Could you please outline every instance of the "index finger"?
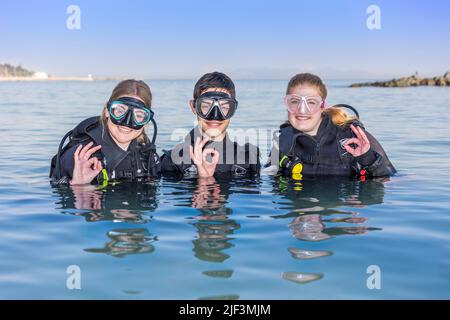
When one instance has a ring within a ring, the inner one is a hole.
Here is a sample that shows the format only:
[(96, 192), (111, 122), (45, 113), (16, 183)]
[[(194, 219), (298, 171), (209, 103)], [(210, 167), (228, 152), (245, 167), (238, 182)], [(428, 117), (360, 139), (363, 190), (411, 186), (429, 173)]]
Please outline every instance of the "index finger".
[(101, 145), (97, 145), (99, 146), (96, 146), (92, 148), (91, 148), (86, 152), (84, 156), (86, 158), (84, 159), (89, 159), (90, 156), (94, 153), (101, 148)]
[(79, 158), (79, 155), (80, 151), (83, 146), (81, 143), (76, 149), (74, 153), (74, 159), (76, 162)]
[(362, 128), (358, 127), (360, 134), (362, 138), (366, 143), (370, 143), (367, 137), (367, 136)]
[(359, 132), (356, 127), (352, 124), (351, 123), (350, 127), (355, 135), (359, 138), (361, 139), (362, 138)]
[(207, 136), (206, 138), (204, 138), (201, 142), (199, 146), (200, 146), (202, 150), (203, 148), (210, 140)]
[(87, 151), (93, 144), (92, 140), (91, 142), (90, 142), (83, 147), (80, 152), (79, 155), (80, 158), (84, 158), (84, 156)]

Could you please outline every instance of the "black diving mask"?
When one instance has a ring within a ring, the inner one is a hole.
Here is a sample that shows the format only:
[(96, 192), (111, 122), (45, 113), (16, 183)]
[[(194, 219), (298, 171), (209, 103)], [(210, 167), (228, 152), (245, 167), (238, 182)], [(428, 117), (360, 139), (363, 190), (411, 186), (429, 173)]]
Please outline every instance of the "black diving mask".
[(238, 101), (230, 96), (229, 94), (222, 92), (213, 91), (204, 93), (197, 98), (194, 102), (195, 108), (197, 115), (203, 119), (211, 121), (222, 121), (230, 119), (234, 114), (236, 110), (238, 105)]
[(154, 112), (141, 101), (137, 99), (129, 97), (123, 97), (109, 102), (108, 103), (108, 109), (111, 119), (113, 123), (120, 126), (124, 126), (135, 130), (139, 130), (148, 123), (153, 120)]

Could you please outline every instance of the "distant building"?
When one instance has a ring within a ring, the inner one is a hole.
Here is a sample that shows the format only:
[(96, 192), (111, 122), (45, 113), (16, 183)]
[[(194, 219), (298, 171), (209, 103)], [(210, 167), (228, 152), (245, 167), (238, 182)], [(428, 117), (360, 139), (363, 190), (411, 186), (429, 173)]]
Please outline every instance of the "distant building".
[(47, 73), (43, 72), (35, 72), (32, 77), (36, 79), (48, 79), (49, 77)]

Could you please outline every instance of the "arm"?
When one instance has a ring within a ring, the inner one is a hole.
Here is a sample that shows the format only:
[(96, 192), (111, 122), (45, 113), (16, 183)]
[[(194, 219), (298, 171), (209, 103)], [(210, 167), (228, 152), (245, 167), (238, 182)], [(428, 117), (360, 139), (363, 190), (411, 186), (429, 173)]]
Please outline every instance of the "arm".
[(367, 153), (355, 158), (356, 161), (364, 168), (366, 168), (370, 175), (375, 177), (388, 176), (394, 175), (396, 172), (396, 170), (389, 159), (386, 153), (381, 145), (371, 134), (366, 131), (365, 132), (370, 143), (370, 148)]
[(392, 175), (396, 173), (395, 169), (388, 158), (384, 150), (378, 141), (371, 135), (359, 126), (349, 125), (355, 136), (355, 138), (348, 139), (343, 146), (354, 158), (355, 162), (371, 176), (375, 177)]

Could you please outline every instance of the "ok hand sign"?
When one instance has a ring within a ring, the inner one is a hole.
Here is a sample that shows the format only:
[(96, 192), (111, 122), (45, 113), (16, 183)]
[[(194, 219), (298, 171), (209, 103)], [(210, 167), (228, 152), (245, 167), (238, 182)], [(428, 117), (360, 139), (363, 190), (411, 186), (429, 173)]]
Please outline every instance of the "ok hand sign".
[[(344, 145), (343, 146), (347, 152), (351, 154), (353, 157), (357, 157), (362, 155), (368, 152), (370, 148), (370, 143), (364, 131), (360, 126), (356, 127), (352, 125), (350, 125), (350, 127), (355, 134), (356, 136), (355, 138), (351, 138), (345, 141)], [(353, 144), (357, 146), (353, 148), (349, 144)]]
[[(204, 178), (213, 176), (216, 168), (216, 166), (219, 161), (219, 153), (215, 149), (209, 148), (203, 150), (203, 148), (209, 140), (208, 138), (204, 138), (202, 141), (200, 137), (198, 137), (195, 142), (194, 147), (190, 146), (190, 156), (193, 162), (197, 167), (198, 172), (198, 176)], [(212, 155), (212, 161), (210, 162), (206, 159), (208, 155)]]
[(89, 142), (84, 148), (82, 145), (78, 146), (74, 154), (74, 166), (72, 178), (70, 182), (71, 185), (75, 185), (88, 184), (99, 174), (102, 169), (102, 164), (96, 157), (90, 158), (90, 156), (102, 147), (99, 145), (92, 148), (93, 142)]

